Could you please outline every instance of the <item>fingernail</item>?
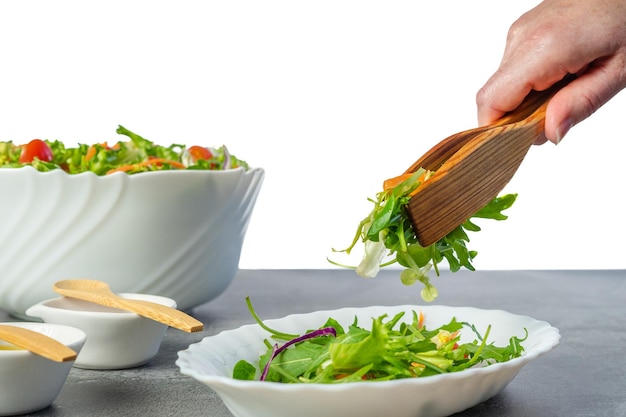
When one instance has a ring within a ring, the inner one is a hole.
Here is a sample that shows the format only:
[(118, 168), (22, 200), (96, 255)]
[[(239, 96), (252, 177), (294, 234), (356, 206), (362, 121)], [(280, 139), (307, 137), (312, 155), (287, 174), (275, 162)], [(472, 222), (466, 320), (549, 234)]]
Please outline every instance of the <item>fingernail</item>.
[(557, 127), (556, 132), (556, 140), (555, 144), (558, 144), (565, 136), (571, 128), (573, 125), (571, 119), (566, 119)]

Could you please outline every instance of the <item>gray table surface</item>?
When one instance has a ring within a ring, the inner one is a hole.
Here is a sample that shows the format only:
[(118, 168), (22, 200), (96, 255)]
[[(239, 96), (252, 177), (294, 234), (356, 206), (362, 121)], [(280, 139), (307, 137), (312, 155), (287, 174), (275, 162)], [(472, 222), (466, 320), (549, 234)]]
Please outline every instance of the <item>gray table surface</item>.
[[(525, 366), (503, 392), (482, 404), (456, 415), (466, 417), (486, 416), (535, 417), (565, 416), (570, 417), (626, 416), (626, 271), (577, 271), (462, 271), (453, 274), (445, 271), (436, 280), (440, 295), (435, 304), (501, 309), (547, 321), (560, 330), (562, 336), (560, 345), (550, 353)], [(229, 288), (217, 298), (188, 312), (206, 324), (203, 332), (190, 334), (169, 328), (158, 353), (150, 363), (138, 368), (115, 371), (95, 371), (72, 368), (67, 383), (52, 406), (31, 415), (52, 417), (69, 416), (202, 416), (227, 417), (232, 415), (213, 391), (191, 378), (181, 374), (175, 363), (177, 352), (207, 336), (254, 322), (246, 309), (244, 298), (250, 296), (260, 317), (267, 319), (324, 309), (378, 305), (423, 304), (419, 296), (420, 286), (406, 287), (400, 283), (397, 270), (387, 269), (374, 279), (362, 279), (349, 270), (241, 270)], [(5, 312), (0, 311), (0, 321), (12, 320)]]

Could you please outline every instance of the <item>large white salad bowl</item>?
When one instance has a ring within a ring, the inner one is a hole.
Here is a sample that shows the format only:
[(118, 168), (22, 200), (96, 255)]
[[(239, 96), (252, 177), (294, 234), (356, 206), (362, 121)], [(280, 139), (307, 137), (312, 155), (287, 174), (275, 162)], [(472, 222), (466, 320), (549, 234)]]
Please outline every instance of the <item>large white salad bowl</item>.
[[(424, 312), (426, 328), (435, 328), (447, 323), (452, 317), (473, 324), (483, 336), (488, 325), (492, 325), (488, 341), (500, 346), (507, 346), (511, 336), (524, 337), (526, 328), (529, 336), (522, 344), (526, 352), (519, 358), (485, 367), (475, 367), (459, 372), (426, 377), (377, 382), (355, 382), (332, 384), (285, 384), (273, 382), (236, 380), (232, 378), (232, 369), (241, 358), (258, 366), (258, 357), (268, 349), (263, 342), (270, 335), (258, 325), (248, 325), (208, 337), (180, 352), (177, 362), (181, 373), (192, 377), (215, 391), (235, 417), (343, 417), (348, 416), (371, 417), (443, 417), (468, 409), (501, 392), (526, 364), (547, 353), (559, 344), (560, 336), (559, 331), (546, 322), (498, 310), (483, 310), (467, 307), (428, 306), (408, 306), (352, 308), (293, 315), (281, 319), (264, 321), (269, 327), (283, 332), (300, 334), (323, 325), (330, 316), (345, 326), (351, 325), (356, 317), (363, 328), (370, 328), (372, 318), (385, 314), (391, 317), (401, 311)], [(476, 338), (472, 332), (463, 330), (461, 342), (470, 342)], [(411, 321), (411, 314), (404, 314), (407, 320)]]
[(70, 175), (60, 170), (39, 172), (28, 166), (16, 169), (0, 169), (0, 196), (0, 307), (17, 317), (23, 318), (27, 307), (56, 296), (52, 289), (53, 283), (59, 280), (84, 278), (104, 281), (116, 292), (155, 294), (174, 299), (181, 310), (187, 310), (214, 298), (225, 290), (237, 272), (243, 241), (264, 176), (263, 168), (254, 168), (247, 171), (242, 168), (221, 171), (179, 170), (149, 172), (129, 175), (122, 172), (100, 177), (90, 172)]

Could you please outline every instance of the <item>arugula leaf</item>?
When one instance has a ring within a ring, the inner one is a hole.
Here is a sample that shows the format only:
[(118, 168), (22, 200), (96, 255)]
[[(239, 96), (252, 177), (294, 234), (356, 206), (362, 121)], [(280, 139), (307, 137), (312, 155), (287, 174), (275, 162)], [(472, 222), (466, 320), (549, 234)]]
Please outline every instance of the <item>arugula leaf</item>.
[(253, 380), (256, 375), (256, 369), (253, 365), (248, 362), (244, 360), (239, 360), (235, 365), (233, 372), (233, 378), (240, 380)]
[(493, 200), (486, 206), (473, 215), (472, 217), (479, 218), (483, 218), (499, 220), (505, 220), (509, 217), (500, 212), (511, 207), (516, 200), (517, 194), (508, 194), (508, 195), (497, 197)]
[(359, 369), (371, 363), (374, 365), (381, 363), (387, 350), (388, 330), (382, 322), (384, 315), (373, 320), (372, 330), (368, 332), (356, 327), (351, 328), (351, 332), (344, 336), (340, 343), (332, 343), (329, 347), (330, 358), (335, 369), (339, 370), (352, 369)]
[[(359, 223), (354, 239), (348, 248), (341, 250), (333, 249), (333, 252), (343, 252), (349, 254), (359, 241), (364, 244), (364, 255), (359, 265), (354, 268), (357, 274), (363, 277), (371, 278), (377, 275), (381, 267), (397, 263), (405, 268), (400, 274), (401, 282), (406, 285), (412, 285), (420, 281), (423, 285), (421, 295), (422, 299), (429, 302), (434, 300), (438, 295), (437, 289), (431, 282), (429, 275), (432, 268), (439, 275), (438, 264), (444, 260), (448, 263), (450, 271), (456, 272), (463, 268), (474, 271), (473, 259), (477, 256), (477, 252), (466, 247), (470, 240), (468, 232), (477, 232), (482, 229), (471, 220), (476, 218), (504, 220), (508, 217), (501, 212), (511, 207), (517, 198), (517, 194), (509, 194), (497, 197), (460, 225), (437, 242), (427, 247), (422, 247), (417, 240), (416, 234), (405, 210), (411, 195), (421, 183), (419, 178), (425, 178), (426, 170), (420, 169), (408, 178), (389, 190), (378, 193), (375, 200), (369, 199), (375, 206), (368, 216)], [(329, 259), (332, 264), (347, 267)], [(391, 260), (385, 262), (386, 257)]]
[[(328, 350), (324, 344), (309, 342), (311, 341), (304, 341), (298, 345), (298, 349), (286, 349), (272, 361), (267, 375), (263, 380), (278, 382), (297, 382), (297, 378), (293, 377), (295, 375), (299, 376), (309, 374), (317, 368), (324, 361), (328, 358)], [(267, 354), (262, 357), (259, 364), (263, 369), (272, 356)], [(320, 338), (321, 341), (329, 338)]]

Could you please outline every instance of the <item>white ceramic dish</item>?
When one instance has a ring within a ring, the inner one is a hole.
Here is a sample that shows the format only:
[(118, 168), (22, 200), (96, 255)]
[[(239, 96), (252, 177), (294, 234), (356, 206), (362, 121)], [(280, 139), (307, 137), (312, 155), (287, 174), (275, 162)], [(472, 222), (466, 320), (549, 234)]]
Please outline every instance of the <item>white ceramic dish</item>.
[(28, 166), (20, 169), (0, 169), (0, 195), (11, 197), (0, 204), (0, 243), (4, 244), (0, 256), (0, 307), (16, 317), (23, 318), (25, 310), (32, 305), (55, 296), (51, 286), (57, 281), (67, 279), (92, 279), (108, 282), (114, 292), (156, 294), (175, 299), (179, 309), (186, 310), (213, 299), (225, 290), (236, 274), (245, 233), (264, 177), (264, 171), (257, 167), (245, 172), (243, 168), (221, 171), (159, 171), (130, 175), (119, 173), (100, 177), (90, 172), (70, 175), (60, 170), (42, 173)]
[[(36, 304), (27, 309), (26, 314), (35, 318), (41, 318), (44, 322), (64, 324), (81, 329), (86, 333), (87, 339), (74, 364), (75, 367), (90, 369), (122, 369), (140, 366), (148, 362), (157, 354), (168, 326), (150, 319), (142, 317), (134, 313), (107, 307), (81, 300), (64, 297), (57, 297)], [(118, 295), (125, 298), (149, 301), (175, 308), (177, 303), (172, 299), (155, 295), (122, 293)]]
[[(425, 317), (425, 326), (432, 328), (445, 324), (453, 317), (476, 325), (477, 329), (484, 334), (487, 325), (492, 325), (489, 341), (506, 346), (511, 336), (524, 337), (524, 328), (528, 329), (529, 335), (523, 343), (525, 354), (508, 362), (430, 377), (380, 382), (357, 382), (341, 384), (286, 384), (256, 381), (242, 381), (231, 379), (233, 365), (242, 358), (257, 365), (259, 355), (267, 350), (262, 340), (269, 337), (268, 333), (255, 323), (208, 337), (180, 352), (176, 363), (182, 373), (192, 377), (215, 390), (235, 417), (343, 417), (352, 415), (362, 417), (435, 417), (448, 416), (476, 405), (501, 392), (523, 366), (557, 346), (560, 339), (559, 331), (545, 322), (499, 310), (483, 310), (465, 307), (427, 306), (400, 306), (388, 307), (377, 306), (365, 308), (349, 308), (288, 316), (281, 319), (265, 321), (268, 326), (289, 333), (300, 333), (322, 326), (329, 317), (335, 318), (344, 326), (353, 322), (355, 315), (363, 327), (374, 318), (386, 313), (391, 316), (400, 311), (423, 310)], [(474, 340), (473, 333), (465, 331), (468, 341)]]
[[(1, 346), (9, 346), (6, 342), (0, 341), (0, 416), (11, 416), (29, 413), (40, 410), (52, 404), (60, 392), (72, 367), (73, 362), (66, 362), (60, 363), (42, 357), (25, 350), (5, 350)], [(85, 333), (79, 329), (63, 325), (43, 323), (7, 322), (1, 324), (16, 326), (40, 332), (59, 341), (79, 353), (85, 341)]]

